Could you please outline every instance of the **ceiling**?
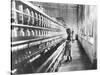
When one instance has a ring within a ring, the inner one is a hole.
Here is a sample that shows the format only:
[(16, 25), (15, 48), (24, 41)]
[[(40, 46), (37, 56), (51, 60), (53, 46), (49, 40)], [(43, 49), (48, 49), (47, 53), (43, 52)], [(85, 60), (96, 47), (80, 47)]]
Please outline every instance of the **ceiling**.
[(71, 25), (76, 24), (76, 13), (77, 5), (75, 4), (71, 4), (57, 3), (53, 3), (39, 2), (31, 1), (31, 3), (37, 6), (40, 6), (44, 8), (46, 13), (47, 14), (52, 17), (56, 17), (54, 18), (59, 17), (63, 18), (66, 24), (67, 25)]

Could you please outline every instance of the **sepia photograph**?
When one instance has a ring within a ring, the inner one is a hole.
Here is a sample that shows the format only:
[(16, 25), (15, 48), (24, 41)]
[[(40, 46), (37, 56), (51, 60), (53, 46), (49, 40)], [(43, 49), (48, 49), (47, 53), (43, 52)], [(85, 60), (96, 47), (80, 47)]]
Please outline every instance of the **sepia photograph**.
[(11, 0), (11, 30), (10, 28), (11, 34), (11, 60), (11, 75), (26, 74), (46, 73), (65, 72), (75, 71), (92, 70), (97, 70), (97, 7), (96, 5), (80, 4), (60, 3), (48, 2), (42, 2), (30, 0), (29, 1), (23, 0)]

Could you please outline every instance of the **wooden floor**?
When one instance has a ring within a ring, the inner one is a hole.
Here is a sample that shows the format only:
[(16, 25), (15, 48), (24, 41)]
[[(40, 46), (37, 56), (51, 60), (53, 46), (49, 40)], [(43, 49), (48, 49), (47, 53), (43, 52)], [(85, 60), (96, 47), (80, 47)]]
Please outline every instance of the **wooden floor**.
[(86, 54), (80, 46), (77, 41), (74, 41), (72, 44), (71, 50), (72, 60), (71, 62), (64, 62), (63, 60), (62, 64), (59, 69), (58, 72), (64, 72), (69, 71), (73, 71), (86, 70), (90, 70), (91, 68), (91, 64), (89, 60), (89, 59)]

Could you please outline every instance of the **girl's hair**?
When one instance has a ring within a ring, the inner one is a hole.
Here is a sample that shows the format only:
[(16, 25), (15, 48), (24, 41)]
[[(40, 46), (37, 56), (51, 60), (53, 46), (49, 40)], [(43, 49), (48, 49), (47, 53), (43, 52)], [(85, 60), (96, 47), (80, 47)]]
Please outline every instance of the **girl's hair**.
[(68, 29), (66, 29), (67, 34), (68, 33), (71, 33), (71, 31), (69, 27)]

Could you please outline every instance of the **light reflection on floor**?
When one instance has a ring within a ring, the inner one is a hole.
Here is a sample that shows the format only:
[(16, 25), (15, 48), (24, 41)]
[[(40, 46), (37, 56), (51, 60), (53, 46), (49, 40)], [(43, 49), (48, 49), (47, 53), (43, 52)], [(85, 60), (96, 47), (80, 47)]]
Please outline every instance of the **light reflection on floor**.
[(77, 41), (74, 41), (74, 43), (72, 43), (72, 48), (71, 52), (72, 56), (72, 61), (70, 62), (65, 63), (67, 62), (63, 62), (60, 68), (59, 67), (59, 72), (73, 71), (85, 70), (90, 69), (91, 64), (90, 63), (89, 59), (87, 58), (86, 54), (82, 53), (80, 49)]

